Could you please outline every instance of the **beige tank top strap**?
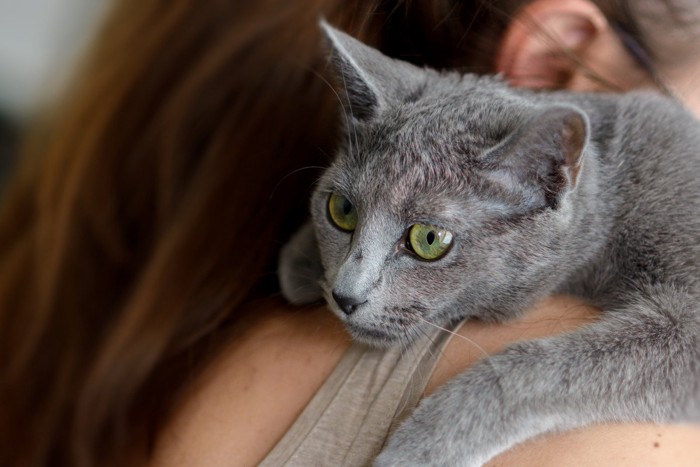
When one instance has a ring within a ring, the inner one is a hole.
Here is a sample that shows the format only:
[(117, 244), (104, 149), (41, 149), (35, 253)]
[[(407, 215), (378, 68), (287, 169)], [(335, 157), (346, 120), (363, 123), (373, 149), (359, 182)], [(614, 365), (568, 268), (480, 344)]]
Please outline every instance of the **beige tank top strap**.
[(357, 343), (351, 346), (329, 377), (290, 429), (260, 465), (266, 466), (356, 466), (369, 465), (380, 451), (389, 435), (404, 418), (409, 415), (420, 399), (431, 376), (437, 359), (451, 336), (448, 332), (437, 332), (417, 341), (405, 350), (394, 348), (387, 350), (373, 349)]

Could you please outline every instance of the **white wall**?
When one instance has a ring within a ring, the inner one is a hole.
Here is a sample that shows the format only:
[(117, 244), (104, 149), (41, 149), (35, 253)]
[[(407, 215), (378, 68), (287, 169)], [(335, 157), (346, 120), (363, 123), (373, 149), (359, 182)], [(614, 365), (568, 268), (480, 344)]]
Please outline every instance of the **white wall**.
[(69, 74), (71, 65), (88, 40), (92, 35), (108, 0), (0, 0), (0, 108), (10, 116), (22, 120), (30, 115), (38, 100), (49, 97)]

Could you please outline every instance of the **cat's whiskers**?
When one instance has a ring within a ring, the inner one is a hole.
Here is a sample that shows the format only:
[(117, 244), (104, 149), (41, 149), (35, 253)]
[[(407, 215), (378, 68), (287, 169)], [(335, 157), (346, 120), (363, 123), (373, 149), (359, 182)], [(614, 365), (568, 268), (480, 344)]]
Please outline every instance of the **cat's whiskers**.
[(329, 309), (330, 307), (330, 303), (333, 303), (332, 298), (332, 292), (330, 287), (324, 279), (320, 279), (318, 282), (319, 287), (321, 288), (322, 294), (323, 297), (327, 304), (329, 304)]
[[(313, 260), (312, 256), (309, 255), (306, 251), (301, 248), (294, 246), (295, 247), (290, 247), (290, 251), (291, 250), (297, 254), (298, 256)], [(297, 276), (301, 277), (301, 275), (295, 270), (294, 272)]]
[[(411, 361), (418, 361), (415, 346), (411, 345), (415, 341), (415, 336), (405, 336), (402, 334), (398, 334), (398, 342), (400, 346), (402, 355), (408, 352), (411, 352)], [(396, 413), (403, 413), (404, 411), (411, 402), (407, 397), (399, 408), (398, 406)], [(419, 372), (418, 376), (420, 381), (425, 381), (426, 379), (423, 374), (420, 374), (421, 366), (417, 365), (415, 369)], [(425, 332), (423, 329), (418, 332)]]
[[(346, 85), (345, 75), (342, 71), (339, 73), (342, 78), (343, 84), (343, 88), (347, 98), (348, 108), (351, 117), (354, 121), (355, 118), (352, 107), (351, 98)], [(359, 141), (356, 129), (354, 125), (350, 125), (350, 122), (346, 114), (347, 128), (352, 130), (355, 141), (355, 148), (359, 147)], [(348, 132), (348, 138), (350, 145), (349, 152), (352, 153), (353, 152), (352, 139), (350, 134)]]
[[(311, 70), (315, 76), (317, 76), (332, 92), (343, 109), (345, 107), (342, 99), (332, 84), (328, 82), (329, 81), (316, 70)], [(342, 112), (345, 120), (345, 128), (350, 128), (352, 127), (356, 142), (358, 141), (356, 131), (352, 125), (348, 116), (346, 112)], [(350, 115), (354, 118), (352, 107), (350, 103), (350, 98), (348, 93), (344, 75), (341, 74), (343, 81), (343, 87), (345, 92), (348, 99), (348, 104)], [(350, 133), (348, 133), (349, 152), (352, 152), (353, 148), (352, 139)]]
[[(437, 355), (434, 350), (435, 346), (435, 340), (426, 330), (419, 326), (416, 330), (426, 336), (426, 338), (430, 341), (432, 345), (427, 347), (427, 352), (429, 352), (434, 362), (437, 362), (439, 357), (445, 355), (444, 351), (444, 347), (437, 349)], [(419, 375), (422, 381), (428, 381), (428, 378), (425, 378), (424, 375)], [(432, 368), (427, 371), (432, 372)], [(420, 370), (420, 367), (417, 367), (417, 370)]]
[[(481, 346), (475, 341), (455, 332), (442, 327), (419, 316), (419, 319), (427, 324), (459, 338), (474, 346), (482, 354), (483, 358), (479, 360), (493, 369), (494, 373), (497, 377), (496, 384), (503, 394), (505, 390), (502, 384), (501, 377), (503, 371), (499, 368), (497, 359), (488, 357), (492, 356)], [(479, 363), (477, 361), (473, 364)], [(444, 352), (442, 352), (443, 356)]]
[(270, 194), (269, 199), (270, 200), (272, 199), (275, 193), (281, 184), (289, 177), (305, 170), (316, 169), (324, 170), (328, 167), (318, 166), (306, 166), (304, 167), (298, 168), (290, 172), (281, 178), (275, 186)]
[(298, 292), (310, 290), (311, 291), (315, 290), (315, 287), (310, 283), (305, 285), (300, 285), (293, 289), (291, 289), (295, 292)]
[(431, 326), (467, 342), (472, 345), (481, 353), (483, 357), (489, 357), (490, 355), (486, 350), (475, 341), (467, 337), (438, 325), (418, 315), (418, 317), (421, 321)]

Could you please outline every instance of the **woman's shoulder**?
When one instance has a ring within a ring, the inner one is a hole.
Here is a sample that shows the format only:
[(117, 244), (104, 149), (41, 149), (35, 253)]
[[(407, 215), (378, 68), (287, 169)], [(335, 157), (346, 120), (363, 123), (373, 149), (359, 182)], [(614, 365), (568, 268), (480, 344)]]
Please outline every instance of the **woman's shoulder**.
[(166, 466), (205, 465), (257, 465), (281, 438), (324, 382), (350, 345), (350, 341), (342, 326), (325, 308), (319, 307), (305, 309), (291, 308), (280, 300), (268, 299), (249, 304), (242, 312), (242, 317), (232, 331), (228, 343), (197, 379), (187, 397), (159, 435), (153, 464)]
[[(292, 425), (325, 381), (350, 346), (350, 340), (341, 323), (324, 307), (301, 309), (290, 307), (280, 300), (269, 299), (249, 304), (231, 336), (228, 344), (197, 379), (189, 395), (158, 438), (154, 464), (171, 466), (198, 465), (256, 465), (267, 455)], [(582, 430), (548, 436), (525, 443), (494, 460), (494, 465), (646, 465), (650, 459), (658, 465), (695, 465), (700, 456), (700, 429), (688, 427), (641, 425), (592, 426)], [(514, 341), (543, 337), (570, 331), (596, 318), (596, 310), (575, 299), (564, 297), (547, 299), (514, 322), (503, 324), (468, 322), (459, 328), (440, 356), (426, 390), (428, 395), (485, 356), (498, 352)]]

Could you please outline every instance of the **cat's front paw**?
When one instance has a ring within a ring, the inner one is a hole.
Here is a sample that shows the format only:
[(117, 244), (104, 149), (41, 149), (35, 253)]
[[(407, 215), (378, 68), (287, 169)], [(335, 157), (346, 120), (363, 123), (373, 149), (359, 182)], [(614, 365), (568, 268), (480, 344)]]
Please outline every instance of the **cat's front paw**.
[(457, 466), (474, 467), (483, 465), (493, 457), (522, 439), (523, 434), (520, 428), (528, 425), (522, 411), (517, 409), (516, 399), (510, 391), (506, 398), (499, 381), (503, 371), (508, 371), (509, 365), (503, 361), (495, 363), (496, 358), (491, 357), (491, 362), (481, 364), (451, 381), (434, 394), (422, 401), (410, 417), (398, 428), (374, 463), (379, 467), (397, 466)]
[(426, 436), (422, 429), (412, 427), (413, 423), (409, 422), (393, 437), (374, 462), (374, 467), (404, 467), (462, 465), (472, 465), (464, 462), (458, 462), (449, 455), (449, 446), (445, 446), (438, 440), (430, 436)]
[(282, 294), (290, 303), (298, 305), (316, 302), (323, 298), (321, 287), (319, 283), (323, 276), (323, 269), (316, 239), (312, 224), (308, 222), (297, 232), (283, 248), (280, 254), (278, 274)]
[(392, 437), (375, 461), (375, 467), (452, 466), (474, 467), (481, 466), (487, 459), (476, 457), (468, 447), (469, 439), (461, 439), (455, 443), (453, 435), (448, 427), (439, 427), (431, 424), (435, 421), (425, 420), (421, 417), (412, 418), (403, 424), (400, 428)]

